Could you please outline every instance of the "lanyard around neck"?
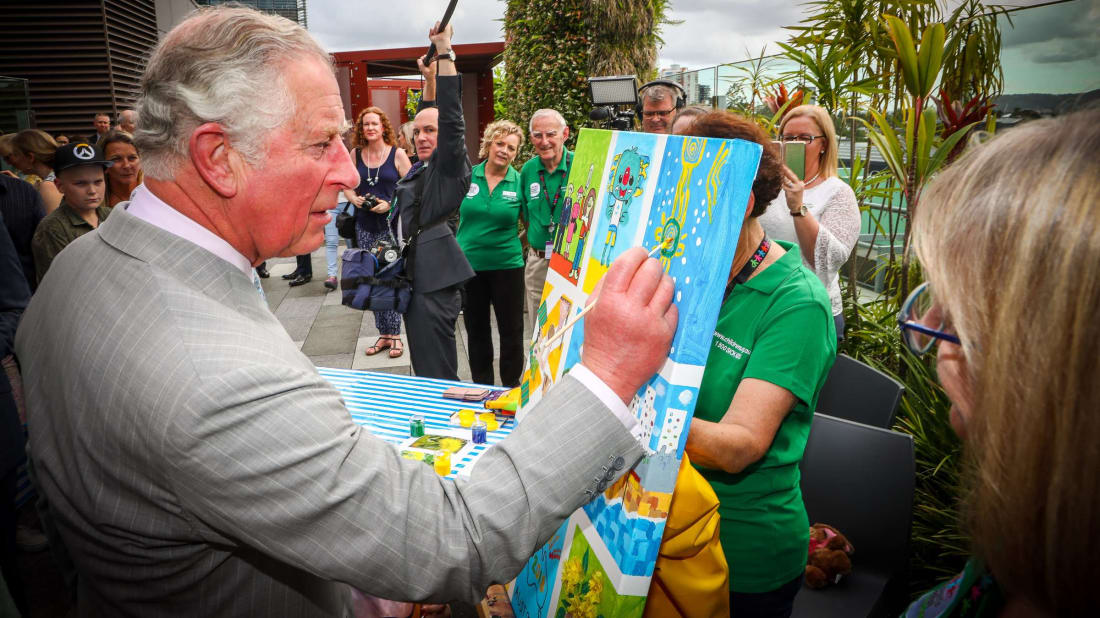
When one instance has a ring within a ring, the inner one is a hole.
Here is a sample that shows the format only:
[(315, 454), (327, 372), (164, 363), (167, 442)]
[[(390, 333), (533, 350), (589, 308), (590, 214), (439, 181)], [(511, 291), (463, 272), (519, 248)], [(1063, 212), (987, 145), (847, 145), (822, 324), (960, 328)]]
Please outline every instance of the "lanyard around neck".
[[(539, 178), (543, 196), (549, 206), (552, 222), (556, 216), (555, 210), (557, 209), (561, 196), (562, 187), (565, 183), (565, 178), (563, 178), (557, 189), (553, 202), (550, 201), (549, 195), (545, 180), (545, 168), (539, 170)], [(570, 161), (570, 154), (567, 150), (563, 155), (567, 167), (569, 167)]]
[(745, 283), (762, 263), (771, 247), (771, 243), (766, 234), (753, 254), (742, 268), (727, 285), (723, 297), (723, 302), (729, 297), (736, 285)]

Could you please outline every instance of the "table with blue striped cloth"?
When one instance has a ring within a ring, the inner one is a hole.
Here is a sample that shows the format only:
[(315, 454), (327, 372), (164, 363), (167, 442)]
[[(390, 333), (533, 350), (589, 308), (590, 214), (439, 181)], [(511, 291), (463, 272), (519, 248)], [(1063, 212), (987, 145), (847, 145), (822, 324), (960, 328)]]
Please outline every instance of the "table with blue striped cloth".
[[(482, 402), (468, 402), (442, 398), (443, 391), (454, 386), (481, 386), (442, 380), (393, 374), (317, 367), (318, 373), (332, 384), (341, 394), (354, 421), (370, 430), (373, 434), (397, 446), (409, 438), (409, 421), (411, 416), (419, 414), (424, 418), (425, 433), (463, 434), (468, 438), (471, 430), (450, 424), (450, 416), (462, 408), (481, 410)], [(514, 429), (514, 418), (497, 415), (502, 421), (499, 430), (487, 432), (487, 444), (476, 444), (464, 457), (452, 461), (452, 473), (446, 478), (467, 477), (473, 465), (486, 449), (506, 437)], [(489, 386), (483, 388), (501, 388)]]

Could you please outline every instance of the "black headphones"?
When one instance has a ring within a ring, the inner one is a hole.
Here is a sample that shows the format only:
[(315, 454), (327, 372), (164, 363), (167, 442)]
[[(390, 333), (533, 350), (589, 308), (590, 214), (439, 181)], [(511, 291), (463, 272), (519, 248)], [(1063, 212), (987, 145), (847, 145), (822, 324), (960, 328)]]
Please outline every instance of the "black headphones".
[(641, 118), (643, 107), (643, 99), (642, 94), (647, 88), (658, 85), (664, 86), (672, 88), (678, 92), (674, 102), (674, 110), (678, 110), (684, 107), (686, 103), (686, 93), (683, 87), (679, 84), (669, 80), (659, 79), (648, 82), (640, 87), (638, 91), (639, 98), (635, 108), (636, 117)]

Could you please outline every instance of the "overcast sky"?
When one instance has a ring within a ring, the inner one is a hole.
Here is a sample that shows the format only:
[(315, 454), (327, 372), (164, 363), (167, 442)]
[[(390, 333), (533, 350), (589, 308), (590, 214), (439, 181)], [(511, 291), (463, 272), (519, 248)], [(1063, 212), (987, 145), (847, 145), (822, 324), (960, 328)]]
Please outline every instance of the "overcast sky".
[[(664, 46), (659, 50), (660, 68), (676, 63), (693, 70), (755, 56), (766, 43), (770, 54), (780, 51), (774, 41), (784, 41), (789, 35), (782, 26), (795, 25), (803, 18), (803, 4), (789, 0), (672, 0), (671, 18), (683, 22), (663, 29)], [(1090, 89), (1100, 87), (1096, 66), (1100, 63), (1100, 0), (1075, 0), (1062, 7), (1024, 12), (1042, 15), (1020, 20), (1016, 31), (1004, 33), (1004, 46), (1021, 68), (1014, 72), (1023, 86), (1034, 78), (1053, 80), (1044, 91), (1059, 91), (1055, 81), (1066, 78), (1067, 71), (1073, 81), (1091, 83)], [(427, 45), (427, 29), (442, 15), (447, 0), (307, 0), (309, 28), (330, 51), (339, 51)], [(456, 43), (473, 43), (503, 40), (502, 22), (505, 5), (504, 0), (459, 0), (453, 19)], [(1040, 0), (1001, 0), (1008, 6), (1038, 5)], [(1017, 91), (1006, 83), (1006, 92)]]

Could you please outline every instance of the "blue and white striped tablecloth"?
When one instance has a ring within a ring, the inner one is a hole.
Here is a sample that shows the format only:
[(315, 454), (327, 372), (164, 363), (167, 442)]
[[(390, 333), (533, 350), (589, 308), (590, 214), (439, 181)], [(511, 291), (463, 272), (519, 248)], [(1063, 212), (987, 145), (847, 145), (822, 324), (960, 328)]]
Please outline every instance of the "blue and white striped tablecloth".
[[(481, 410), (481, 402), (466, 402), (442, 398), (443, 391), (452, 386), (472, 386), (462, 383), (420, 377), (317, 367), (319, 374), (331, 383), (342, 395), (354, 421), (366, 427), (375, 435), (390, 443), (397, 445), (409, 438), (409, 421), (411, 416), (418, 414), (424, 418), (425, 433), (447, 433), (460, 432), (469, 435), (469, 430), (450, 424), (450, 416), (462, 408)], [(487, 444), (474, 446), (461, 460), (452, 461), (452, 473), (447, 478), (466, 477), (474, 463), (487, 448), (500, 441), (514, 429), (514, 418), (497, 416), (504, 420), (498, 430), (488, 432)]]

